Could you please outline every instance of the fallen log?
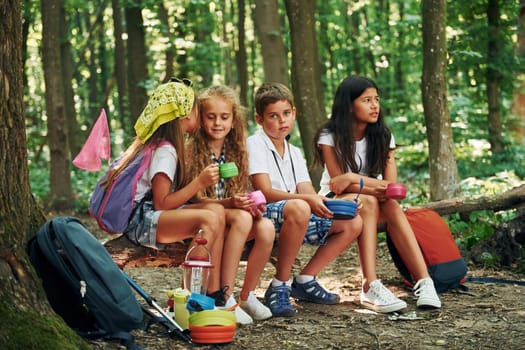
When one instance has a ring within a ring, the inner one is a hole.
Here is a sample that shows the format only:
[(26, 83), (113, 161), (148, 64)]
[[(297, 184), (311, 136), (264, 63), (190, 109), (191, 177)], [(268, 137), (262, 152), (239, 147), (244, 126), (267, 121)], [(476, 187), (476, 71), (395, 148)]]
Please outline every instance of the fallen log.
[(104, 245), (117, 265), (121, 268), (128, 267), (177, 267), (184, 261), (187, 250), (190, 243), (190, 240), (168, 244), (162, 249), (158, 250), (137, 245), (130, 241), (124, 234), (114, 239), (108, 240)]
[(498, 195), (490, 196), (483, 196), (472, 198), (461, 198), (461, 197), (432, 202), (417, 206), (432, 209), (439, 213), (442, 216), (444, 216), (456, 213), (463, 214), (469, 214), (475, 211), (482, 210), (499, 211), (513, 209), (523, 210), (525, 207), (525, 184), (511, 189)]

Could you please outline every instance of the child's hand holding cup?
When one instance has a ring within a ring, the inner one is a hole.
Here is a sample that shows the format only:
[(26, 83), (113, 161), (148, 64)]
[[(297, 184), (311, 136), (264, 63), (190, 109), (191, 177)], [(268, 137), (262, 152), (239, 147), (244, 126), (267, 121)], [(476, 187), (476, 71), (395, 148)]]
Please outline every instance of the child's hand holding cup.
[(387, 198), (397, 200), (401, 200), (405, 198), (406, 194), (406, 188), (404, 184), (396, 183), (389, 183), (386, 188), (385, 195)]
[(265, 205), (266, 203), (266, 199), (264, 195), (261, 190), (257, 190), (247, 194), (248, 198), (253, 201), (253, 202), (250, 208), (252, 212), (252, 213), (256, 213), (259, 209), (261, 205)]

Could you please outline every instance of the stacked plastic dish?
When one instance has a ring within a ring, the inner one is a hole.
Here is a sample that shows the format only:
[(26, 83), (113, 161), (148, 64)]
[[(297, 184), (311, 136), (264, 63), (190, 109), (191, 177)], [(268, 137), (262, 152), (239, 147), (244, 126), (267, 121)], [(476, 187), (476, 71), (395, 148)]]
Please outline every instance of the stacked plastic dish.
[(358, 206), (356, 202), (347, 200), (341, 200), (331, 199), (325, 201), (325, 206), (333, 212), (333, 218), (336, 220), (341, 220), (350, 219), (354, 218)]
[(192, 313), (189, 318), (189, 328), (192, 340), (193, 343), (208, 344), (232, 343), (236, 328), (236, 319), (234, 313), (230, 311), (214, 309), (216, 310), (206, 310)]

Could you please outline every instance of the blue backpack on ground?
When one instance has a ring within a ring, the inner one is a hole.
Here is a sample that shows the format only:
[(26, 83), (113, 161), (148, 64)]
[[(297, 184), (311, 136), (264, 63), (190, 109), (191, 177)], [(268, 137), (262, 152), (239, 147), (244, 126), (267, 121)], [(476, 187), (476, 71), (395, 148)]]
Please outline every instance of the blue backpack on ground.
[(106, 188), (102, 185), (111, 170), (118, 166), (122, 160), (122, 156), (115, 160), (110, 166), (110, 170), (107, 171), (97, 183), (90, 199), (89, 208), (90, 215), (95, 218), (100, 228), (111, 234), (116, 234), (124, 232), (128, 225), (131, 216), (135, 207), (135, 196), (137, 188), (137, 183), (143, 174), (149, 167), (153, 152), (156, 148), (170, 143), (166, 141), (162, 141), (159, 145), (149, 145), (133, 159), (123, 171), (115, 177), (110, 186)]
[(80, 335), (88, 339), (118, 339), (128, 348), (141, 349), (134, 344), (130, 331), (134, 329), (145, 329), (143, 309), (137, 300), (133, 291), (122, 273), (105, 248), (85, 227), (78, 219), (71, 217), (57, 217), (45, 223), (28, 243), (27, 250), (30, 260), (42, 282), (48, 299), (55, 312), (61, 316), (67, 324)]

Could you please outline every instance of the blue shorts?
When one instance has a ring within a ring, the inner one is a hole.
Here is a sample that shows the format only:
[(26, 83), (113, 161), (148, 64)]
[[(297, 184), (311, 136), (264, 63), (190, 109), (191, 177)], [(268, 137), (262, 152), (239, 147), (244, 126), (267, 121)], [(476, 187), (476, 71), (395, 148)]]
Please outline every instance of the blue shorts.
[(144, 200), (138, 203), (132, 214), (127, 228), (124, 233), (130, 240), (136, 244), (155, 249), (162, 249), (165, 245), (156, 242), (157, 230), (157, 225), (159, 217), (162, 211), (154, 211), (152, 200)]
[[(332, 219), (321, 218), (311, 214), (309, 224), (305, 234), (303, 243), (307, 243), (313, 245), (325, 245), (332, 226)], [(264, 216), (268, 218), (273, 222), (276, 233), (279, 233), (284, 220), (283, 215), (284, 207), (289, 200), (283, 200), (276, 202), (266, 204), (266, 209)]]

